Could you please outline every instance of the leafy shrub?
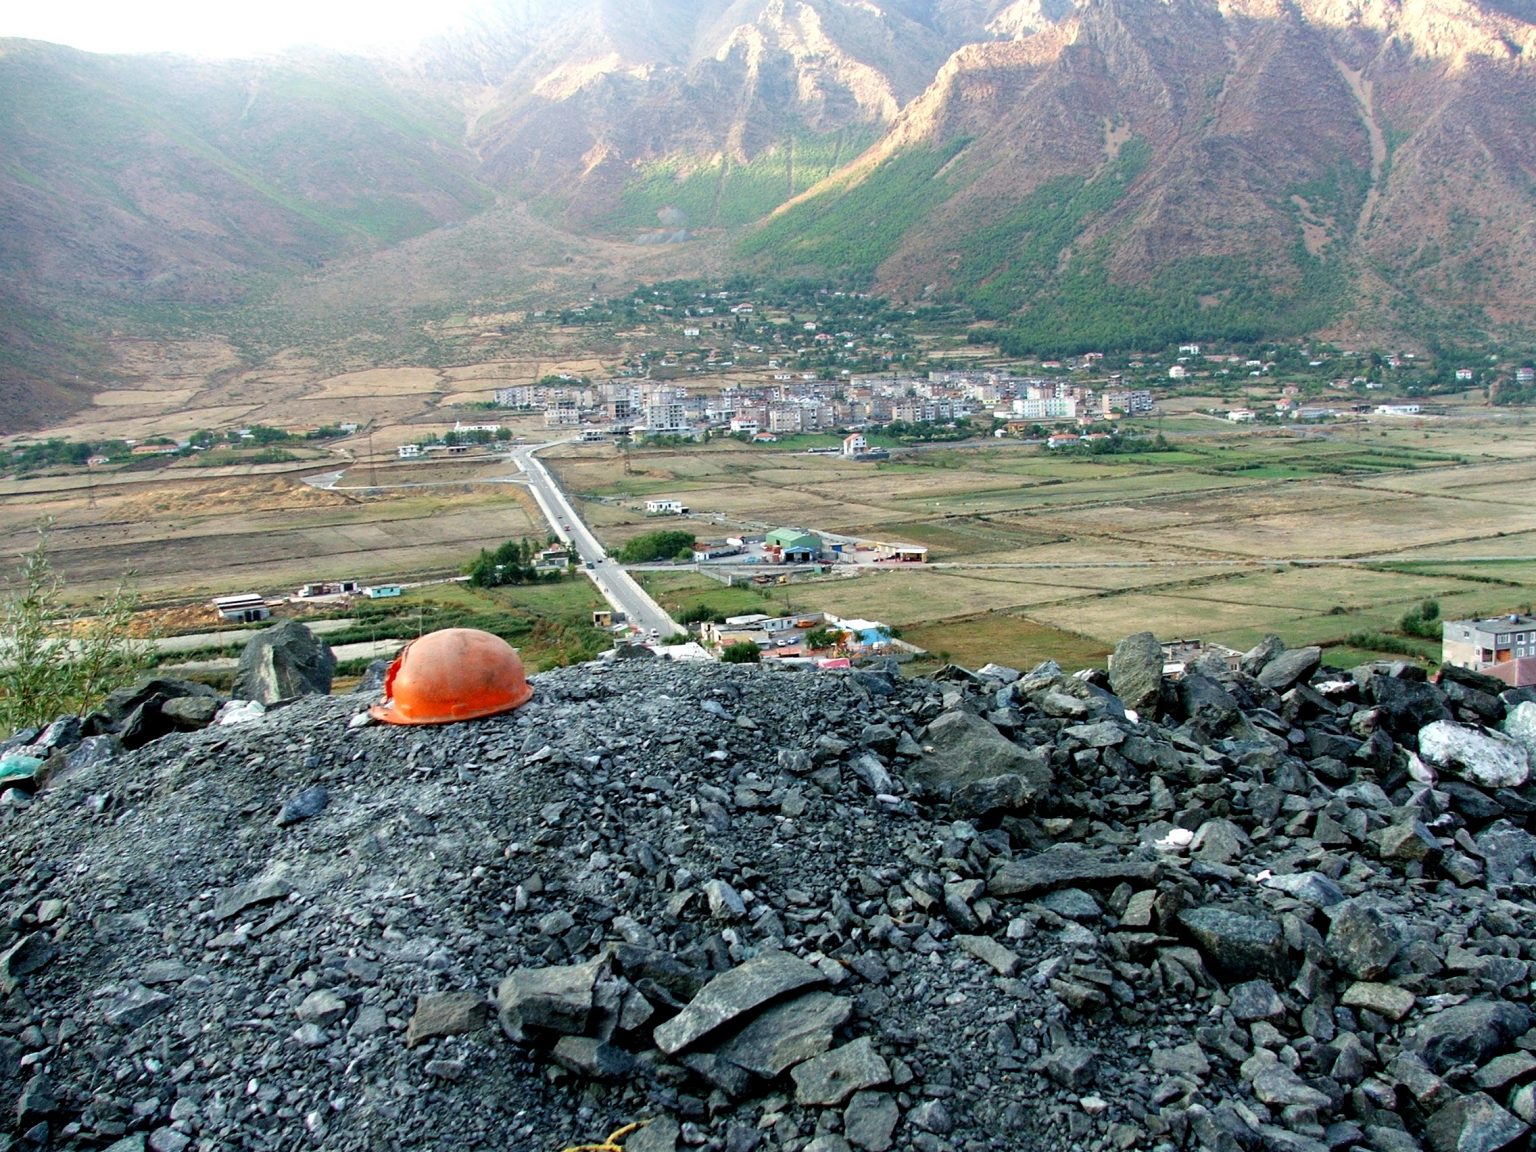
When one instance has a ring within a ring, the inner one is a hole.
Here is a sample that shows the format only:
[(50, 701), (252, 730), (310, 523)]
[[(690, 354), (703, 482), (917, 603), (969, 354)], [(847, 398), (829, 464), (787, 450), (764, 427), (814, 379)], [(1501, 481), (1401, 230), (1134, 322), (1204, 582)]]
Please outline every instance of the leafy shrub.
[(623, 563), (643, 563), (673, 558), (686, 551), (691, 559), (694, 537), (691, 532), (676, 530), (662, 530), (641, 535), (628, 542), (618, 555)]
[(757, 645), (750, 641), (740, 641), (726, 646), (722, 651), (720, 658), (723, 663), (758, 663), (761, 659), (761, 654)]
[(1428, 599), (1417, 608), (1409, 611), (1399, 620), (1399, 630), (1408, 635), (1430, 640), (1441, 639), (1442, 633), (1438, 600)]
[(90, 611), (70, 608), (62, 602), (63, 579), (55, 573), (47, 556), (47, 525), (43, 526), (36, 547), (21, 556), (17, 573), (19, 589), (0, 605), (0, 734), (44, 724), (64, 715), (82, 715), (96, 706), (107, 693), (129, 680), (152, 663), (152, 646), (132, 637), (130, 628), (137, 604), (125, 580)]

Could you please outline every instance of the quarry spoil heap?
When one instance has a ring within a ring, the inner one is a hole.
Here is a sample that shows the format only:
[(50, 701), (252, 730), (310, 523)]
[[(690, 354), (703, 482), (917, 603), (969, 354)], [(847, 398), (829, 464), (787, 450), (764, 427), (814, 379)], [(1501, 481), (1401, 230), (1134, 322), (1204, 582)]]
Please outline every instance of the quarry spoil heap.
[(107, 736), (72, 748), (68, 726), (22, 738), (56, 760), (45, 788), (5, 793), (0, 826), (8, 867), (0, 951), (0, 1088), (12, 1117), (7, 1147), (128, 1150), (488, 1148), (554, 1152), (647, 1120), (619, 1139), (625, 1150), (1188, 1149), (1400, 1152), (1522, 1146), (1536, 1109), (1536, 1035), (1531, 1008), (1536, 695), (1452, 670), (1436, 685), (1408, 665), (1320, 670), (1317, 651), (1262, 644), (1237, 669), (1211, 664), (1169, 681), (1146, 635), (1122, 643), (1112, 677), (993, 668), (906, 681), (883, 665), (825, 674), (635, 658), (537, 675), (532, 699), (513, 713), (436, 728), (395, 727), (359, 721), (378, 694), (305, 697), (237, 724), (168, 735), (123, 752)]

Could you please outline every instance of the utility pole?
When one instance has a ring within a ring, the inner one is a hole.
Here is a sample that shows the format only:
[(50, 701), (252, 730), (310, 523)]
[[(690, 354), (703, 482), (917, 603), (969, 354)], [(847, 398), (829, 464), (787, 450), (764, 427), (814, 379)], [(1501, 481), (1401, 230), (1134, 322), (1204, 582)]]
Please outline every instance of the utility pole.
[(367, 432), (368, 453), (369, 461), (369, 488), (376, 487), (376, 475), (372, 436), (372, 427), (370, 421)]

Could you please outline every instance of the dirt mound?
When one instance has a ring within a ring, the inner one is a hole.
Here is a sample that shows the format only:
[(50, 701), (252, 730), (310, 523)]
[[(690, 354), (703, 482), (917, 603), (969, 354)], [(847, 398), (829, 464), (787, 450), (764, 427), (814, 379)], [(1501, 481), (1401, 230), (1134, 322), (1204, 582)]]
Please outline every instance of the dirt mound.
[(278, 476), (258, 476), (247, 478), (223, 477), (205, 480), (176, 480), (149, 491), (133, 491), (112, 502), (113, 513), (128, 519), (156, 520), (169, 516), (193, 517), (214, 515), (306, 510), (342, 506), (351, 502), (345, 495), (316, 488), (297, 480)]

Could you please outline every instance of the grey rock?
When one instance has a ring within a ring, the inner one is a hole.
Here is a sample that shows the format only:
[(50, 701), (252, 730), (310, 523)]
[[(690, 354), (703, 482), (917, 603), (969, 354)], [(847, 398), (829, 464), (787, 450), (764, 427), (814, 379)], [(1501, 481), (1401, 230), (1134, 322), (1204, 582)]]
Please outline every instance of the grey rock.
[(108, 1002), (105, 1011), (105, 1016), (109, 1023), (117, 1027), (134, 1030), (168, 1010), (174, 1002), (171, 996), (150, 989), (135, 982), (122, 987)]
[(1527, 883), (1536, 872), (1536, 836), (1506, 820), (1498, 820), (1473, 838), (1477, 852), (1482, 856), (1488, 884), (1507, 884), (1519, 880)]
[(1411, 991), (1397, 986), (1367, 981), (1360, 981), (1348, 986), (1341, 999), (1345, 1007), (1366, 1009), (1391, 1020), (1401, 1020), (1413, 1007), (1417, 999)]
[(1046, 1055), (1040, 1062), (1040, 1069), (1060, 1086), (1076, 1093), (1085, 1092), (1093, 1086), (1098, 1072), (1098, 1056), (1094, 1050), (1080, 1045), (1064, 1045)]
[(489, 1018), (490, 1004), (478, 993), (460, 991), (424, 994), (417, 998), (415, 1010), (408, 1024), (405, 1040), (406, 1047), (412, 1047), (426, 1040), (444, 1036), (467, 1034), (483, 1027)]
[(907, 1123), (920, 1131), (942, 1136), (953, 1132), (955, 1125), (952, 1115), (942, 1100), (933, 1099), (924, 1101), (908, 1112)]
[(1418, 1053), (1431, 1070), (1442, 1074), (1460, 1063), (1483, 1064), (1532, 1026), (1532, 1014), (1525, 1007), (1505, 1001), (1477, 1000), (1447, 1008), (1419, 1024), (1404, 1037), (1403, 1048)]
[(946, 799), (964, 785), (1000, 776), (1018, 776), (1033, 789), (1031, 798), (1051, 785), (1053, 776), (1046, 761), (1037, 751), (1020, 748), (1001, 734), (996, 727), (980, 717), (963, 711), (953, 711), (944, 714), (929, 724), (923, 739), (925, 754), (907, 769), (909, 778)]
[(893, 792), (895, 785), (891, 774), (882, 762), (872, 754), (864, 754), (852, 759), (850, 767), (854, 774), (866, 787), (870, 792), (879, 795)]
[(1227, 737), (1242, 739), (1251, 738), (1254, 734), (1236, 698), (1219, 683), (1209, 677), (1191, 672), (1176, 682), (1178, 714), (1190, 732), (1197, 738), (1205, 740)]
[(717, 878), (705, 882), (703, 888), (712, 916), (718, 919), (735, 920), (746, 916), (746, 908), (741, 897), (731, 885)]
[(564, 1035), (558, 1039), (552, 1051), (552, 1059), (558, 1064), (589, 1079), (612, 1081), (624, 1080), (634, 1074), (636, 1061), (633, 1055), (622, 1049), (592, 1037)]
[(831, 1047), (836, 1029), (846, 1023), (852, 1012), (852, 1001), (823, 991), (814, 991), (783, 1004), (768, 1008), (751, 1021), (739, 1032), (714, 1049), (716, 1054), (764, 1078), (772, 1079), (794, 1065), (821, 1054)]
[(15, 1109), (18, 1125), (25, 1127), (33, 1120), (48, 1116), (59, 1109), (60, 1103), (52, 1083), (46, 1074), (39, 1072), (31, 1076), (23, 1087)]
[(1432, 1152), (1495, 1152), (1521, 1138), (1529, 1131), (1529, 1126), (1501, 1107), (1485, 1093), (1477, 1092), (1453, 1100), (1429, 1118), (1425, 1131)]
[(161, 715), (179, 730), (192, 731), (207, 727), (212, 723), (221, 704), (220, 699), (201, 696), (184, 696), (167, 700), (160, 707)]
[(803, 1106), (834, 1106), (842, 1103), (854, 1092), (888, 1083), (891, 1075), (889, 1064), (874, 1049), (871, 1039), (865, 1036), (798, 1065), (790, 1071), (796, 1087), (795, 1100)]
[(892, 1147), (895, 1129), (900, 1117), (900, 1110), (894, 1098), (887, 1093), (859, 1090), (852, 1095), (844, 1111), (844, 1132), (850, 1144), (867, 1152), (884, 1152)]
[(528, 1039), (531, 1031), (578, 1035), (585, 1031), (593, 1007), (594, 993), (600, 973), (608, 967), (607, 958), (601, 958), (585, 964), (539, 968), (517, 968), (501, 981), (497, 993), (498, 1020), (506, 1034), (516, 1042)]
[(1096, 921), (1102, 918), (1102, 909), (1091, 893), (1079, 888), (1062, 888), (1047, 892), (1037, 900), (1037, 904), (1064, 918), (1088, 922)]
[(1347, 899), (1342, 889), (1329, 877), (1314, 871), (1308, 871), (1293, 874), (1268, 876), (1263, 882), (1268, 887), (1284, 892), (1317, 908), (1329, 908)]
[(303, 624), (289, 620), (255, 634), (242, 651), (232, 690), (232, 697), (267, 704), (300, 696), (329, 694), (337, 661), (329, 646), (317, 638)]
[(1028, 811), (1040, 790), (1037, 782), (1029, 777), (1015, 773), (1006, 773), (961, 785), (953, 794), (951, 808), (953, 814), (960, 818), (977, 819), (1001, 813)]
[(1501, 734), (1486, 732), (1442, 720), (1428, 725), (1419, 731), (1419, 755), (1426, 763), (1466, 781), (1487, 788), (1519, 788), (1530, 778), (1530, 757), (1524, 746)]
[(1321, 663), (1322, 649), (1316, 645), (1296, 649), (1292, 649), (1276, 655), (1264, 664), (1255, 677), (1262, 687), (1278, 693), (1285, 692), (1298, 682), (1309, 678)]
[(329, 801), (329, 792), (325, 787), (317, 785), (302, 790), (284, 802), (276, 819), (277, 826), (287, 826), (310, 819), (324, 811)]
[(1371, 675), (1366, 682), (1366, 694), (1371, 703), (1377, 705), (1382, 718), (1392, 733), (1403, 734), (1415, 733), (1430, 723), (1450, 718), (1441, 693), (1431, 685), (1394, 676)]
[(22, 978), (40, 970), (51, 962), (57, 955), (57, 949), (46, 933), (34, 932), (25, 934), (0, 955), (0, 992), (7, 995), (16, 990)]
[(355, 1040), (363, 1040), (386, 1031), (390, 1026), (385, 1011), (377, 1005), (365, 1005), (360, 1007), (348, 1031), (348, 1036)]
[(1386, 861), (1398, 863), (1416, 863), (1438, 857), (1441, 851), (1440, 844), (1420, 819), (1413, 819), (1378, 830), (1372, 837), (1381, 858)]
[(651, 1119), (625, 1139), (623, 1146), (625, 1152), (676, 1152), (681, 1136), (680, 1128), (678, 1122), (670, 1116), (662, 1115)]
[(178, 698), (199, 697), (216, 700), (220, 699), (218, 692), (209, 686), (198, 682), (159, 676), (146, 676), (108, 694), (98, 709), (114, 723), (121, 724), (134, 712), (152, 701), (157, 712), (165, 702)]
[(151, 1133), (148, 1140), (148, 1147), (154, 1152), (185, 1152), (192, 1142), (192, 1137), (171, 1127), (161, 1127)]
[(1226, 864), (1243, 859), (1251, 847), (1251, 841), (1241, 827), (1226, 818), (1207, 821), (1201, 825), (1190, 845), (1192, 852), (1198, 859)]
[(1536, 1057), (1527, 1051), (1518, 1050), (1495, 1058), (1477, 1070), (1473, 1079), (1478, 1088), (1488, 1091), (1497, 1091), (1513, 1083), (1524, 1081), (1536, 1076)]
[(159, 984), (181, 983), (193, 975), (192, 969), (178, 961), (154, 961), (146, 965), (138, 974), (139, 981), (148, 986)]
[(1252, 1084), (1255, 1096), (1263, 1103), (1282, 1107), (1297, 1106), (1319, 1109), (1330, 1107), (1333, 1101), (1327, 1094), (1307, 1084), (1293, 1071), (1285, 1065), (1276, 1063), (1266, 1066), (1253, 1077)]
[(1385, 972), (1401, 948), (1401, 936), (1391, 917), (1375, 903), (1365, 899), (1355, 899), (1329, 909), (1331, 921), (1326, 940), (1328, 950), (1337, 965), (1352, 976), (1361, 980), (1371, 980)]
[(1268, 634), (1255, 646), (1242, 655), (1239, 665), (1242, 672), (1249, 676), (1256, 676), (1273, 660), (1285, 652), (1287, 648), (1281, 638), (1273, 634)]
[(1009, 977), (1016, 975), (1022, 965), (1022, 961), (1019, 956), (989, 936), (963, 935), (956, 935), (955, 942), (958, 946), (990, 967), (1000, 976)]
[(1073, 725), (1062, 730), (1061, 737), (1087, 747), (1100, 749), (1115, 747), (1123, 743), (1128, 734), (1126, 729), (1114, 721), (1105, 720), (1093, 724)]
[(347, 1009), (346, 1002), (329, 989), (321, 989), (308, 994), (298, 1007), (295, 1013), (302, 1022), (322, 1025), (328, 1025), (343, 1016)]
[(1536, 763), (1536, 703), (1526, 701), (1515, 705), (1507, 714), (1502, 724), (1503, 733), (1526, 751), (1529, 760)]
[(1286, 965), (1284, 935), (1280, 925), (1269, 917), (1220, 906), (1207, 906), (1180, 911), (1177, 917), (1178, 924), (1190, 934), (1213, 971), (1226, 980), (1242, 980), (1281, 974)]
[(657, 1028), (654, 1035), (658, 1047), (669, 1056), (679, 1052), (722, 1025), (796, 990), (824, 983), (826, 978), (815, 966), (785, 952), (767, 951), (712, 979), (678, 1015)]
[(1255, 1021), (1280, 1019), (1286, 1014), (1285, 1006), (1275, 988), (1266, 980), (1250, 980), (1235, 986), (1230, 990), (1231, 1008), (1234, 1018), (1243, 1023), (1250, 1023)]
[(1033, 893), (1077, 884), (1148, 883), (1157, 880), (1158, 866), (1150, 861), (1128, 859), (1119, 854), (1099, 854), (1074, 844), (1057, 844), (1045, 851), (1023, 859), (1005, 862), (988, 880), (987, 889), (993, 896), (1025, 896)]
[(1191, 1042), (1168, 1049), (1154, 1049), (1151, 1054), (1150, 1065), (1154, 1071), (1182, 1075), (1198, 1081), (1210, 1075), (1211, 1069), (1210, 1062), (1198, 1041)]
[(218, 920), (229, 919), (254, 906), (287, 898), (294, 890), (293, 884), (281, 876), (273, 876), (229, 889), (220, 893), (213, 910), (214, 918)]
[(1110, 688), (1126, 707), (1147, 718), (1151, 717), (1160, 698), (1164, 660), (1163, 650), (1152, 632), (1140, 632), (1125, 638), (1117, 645), (1109, 663)]

